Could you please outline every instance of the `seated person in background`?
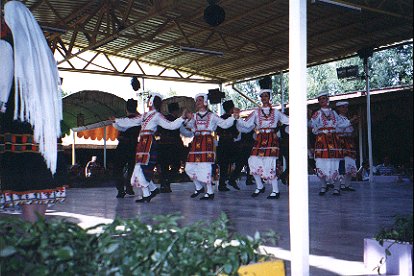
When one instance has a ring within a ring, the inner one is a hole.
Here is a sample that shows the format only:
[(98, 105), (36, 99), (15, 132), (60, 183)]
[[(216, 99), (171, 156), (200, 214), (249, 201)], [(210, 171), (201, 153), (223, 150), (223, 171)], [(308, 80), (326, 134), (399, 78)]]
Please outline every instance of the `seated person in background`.
[(390, 160), (388, 156), (385, 156), (382, 164), (376, 166), (375, 169), (375, 174), (378, 175), (385, 175), (385, 176), (389, 175), (393, 175), (396, 173), (396, 169), (395, 168), (390, 162)]
[(89, 161), (88, 162), (85, 167), (85, 176), (86, 178), (90, 178), (91, 177), (96, 175), (93, 175), (96, 170), (94, 171), (95, 168), (98, 167), (97, 160), (97, 156), (92, 156), (91, 160)]
[(363, 162), (360, 168), (358, 169), (357, 174), (357, 180), (360, 181), (368, 181), (369, 179), (370, 170), (369, 167), (369, 163), (367, 161), (363, 161)]

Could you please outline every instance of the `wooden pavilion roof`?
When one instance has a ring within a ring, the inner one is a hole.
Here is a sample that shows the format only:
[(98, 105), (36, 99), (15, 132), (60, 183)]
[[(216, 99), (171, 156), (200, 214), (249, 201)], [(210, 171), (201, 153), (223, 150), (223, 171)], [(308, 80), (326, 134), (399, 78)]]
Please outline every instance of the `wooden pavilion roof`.
[[(225, 83), (234, 82), (288, 70), (289, 28), (289, 0), (220, 0), (215, 2), (225, 10), (225, 21), (217, 27), (210, 27), (203, 19), (204, 10), (208, 5), (208, 1), (202, 0), (39, 0), (28, 0), (23, 1), (31, 10), (44, 30), (58, 61), (59, 70), (163, 79), (203, 82)], [(413, 0), (338, 0), (334, 2), (353, 6), (361, 11), (309, 0), (307, 9), (308, 25), (308, 64), (313, 65), (355, 55), (357, 50), (367, 47), (378, 48), (413, 39)], [(222, 52), (222, 56), (203, 55), (179, 51), (184, 46)], [(145, 63), (162, 67), (158, 73), (149, 72)], [(124, 57), (123, 66), (115, 65), (114, 57)]]

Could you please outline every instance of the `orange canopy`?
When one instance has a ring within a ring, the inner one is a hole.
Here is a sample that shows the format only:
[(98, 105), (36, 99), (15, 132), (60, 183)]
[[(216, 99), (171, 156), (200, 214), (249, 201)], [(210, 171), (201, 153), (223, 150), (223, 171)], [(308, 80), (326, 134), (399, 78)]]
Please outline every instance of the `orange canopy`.
[(77, 132), (77, 137), (82, 138), (96, 140), (96, 139), (101, 140), (104, 138), (104, 129), (106, 129), (106, 140), (110, 140), (114, 141), (118, 136), (118, 130), (113, 127), (111, 124), (107, 126), (93, 129), (81, 131)]

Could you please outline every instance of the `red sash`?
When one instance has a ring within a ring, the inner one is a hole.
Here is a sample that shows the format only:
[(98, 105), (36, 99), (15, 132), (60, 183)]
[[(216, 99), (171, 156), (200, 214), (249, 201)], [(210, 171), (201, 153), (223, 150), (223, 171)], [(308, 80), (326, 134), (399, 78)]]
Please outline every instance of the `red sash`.
[(254, 146), (252, 149), (251, 154), (252, 156), (269, 157), (278, 157), (279, 155), (279, 143), (278, 138), (275, 132), (273, 131), (272, 131), (268, 133), (259, 133), (256, 138)]
[(187, 162), (209, 162), (213, 163), (215, 162), (215, 158), (214, 139), (212, 135), (208, 134), (209, 135), (198, 135), (194, 136), (194, 138), (191, 144), (191, 148), (189, 153), (188, 155)]
[(153, 141), (153, 135), (151, 134), (144, 134), (146, 135), (142, 135), (139, 137), (139, 141), (136, 148), (136, 163), (143, 165), (147, 165), (149, 161), (150, 157), (150, 152)]
[(315, 152), (314, 157), (317, 158), (329, 159), (330, 158), (343, 158), (343, 152), (342, 147), (343, 149), (342, 141), (337, 134), (338, 133), (319, 133), (316, 137), (315, 148)]

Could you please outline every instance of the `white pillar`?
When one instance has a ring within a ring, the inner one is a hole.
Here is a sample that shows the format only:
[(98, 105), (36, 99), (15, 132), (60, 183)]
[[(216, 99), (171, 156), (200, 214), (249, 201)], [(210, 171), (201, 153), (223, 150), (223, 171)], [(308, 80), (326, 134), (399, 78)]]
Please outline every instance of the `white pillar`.
[(368, 63), (369, 59), (369, 57), (365, 57), (364, 60), (364, 64), (365, 80), (366, 84), (367, 102), (367, 128), (368, 126), (367, 133), (368, 147), (369, 163), (370, 171), (369, 178), (369, 182), (373, 184), (373, 163), (372, 142), (372, 130), (371, 126), (372, 126), (371, 117), (371, 113), (370, 92), (369, 71)]
[(296, 276), (304, 276), (309, 275), (309, 235), (308, 178), (307, 139), (303, 139), (308, 136), (307, 127), (307, 80), (306, 76), (307, 54), (307, 15), (306, 0), (289, 0), (289, 101), (290, 105), (289, 116), (289, 142), (290, 146), (289, 157), (289, 168), (290, 172), (289, 179), (289, 213), (290, 235), (291, 263), (291, 275)]
[(73, 139), (72, 148), (72, 165), (75, 165), (76, 163), (76, 157), (75, 148), (76, 134), (75, 132), (71, 130), (72, 132)]

